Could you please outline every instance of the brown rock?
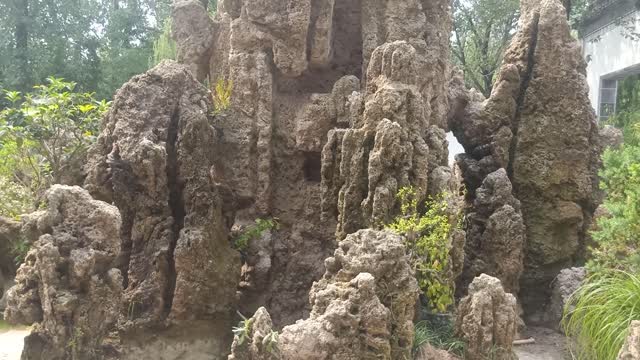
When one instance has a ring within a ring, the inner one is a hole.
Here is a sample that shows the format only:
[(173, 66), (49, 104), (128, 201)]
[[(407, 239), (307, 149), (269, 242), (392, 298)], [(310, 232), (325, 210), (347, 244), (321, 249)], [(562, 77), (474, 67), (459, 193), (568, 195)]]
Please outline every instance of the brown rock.
[(9, 290), (5, 315), (6, 320), (14, 324), (34, 325), (32, 332), (26, 339), (22, 357), (30, 359), (56, 359), (116, 358), (118, 349), (112, 347), (109, 339), (118, 319), (122, 293), (122, 277), (119, 270), (113, 267), (120, 248), (119, 236), (121, 221), (119, 212), (115, 207), (93, 199), (83, 188), (55, 185), (46, 194), (46, 211), (40, 213), (39, 223), (49, 230), (34, 243), (16, 277), (16, 285)]
[(517, 326), (517, 309), (516, 298), (511, 294), (505, 293), (499, 280), (483, 273), (473, 281), (469, 287), (469, 295), (461, 300), (457, 311), (456, 328), (456, 335), (467, 343), (465, 350), (465, 359), (474, 360), (483, 360), (491, 355), (491, 359), (506, 360), (516, 359), (511, 349), (516, 334)]
[[(457, 158), (469, 193), (469, 204), (473, 202), (486, 177), (500, 168), (504, 168), (513, 187), (513, 195), (520, 201), (522, 217), (526, 226), (526, 240), (516, 244), (525, 244), (524, 255), (525, 267), (520, 286), (524, 311), (530, 314), (543, 308), (549, 298), (550, 283), (562, 268), (569, 267), (585, 253), (585, 247), (588, 242), (587, 230), (600, 197), (597, 190), (597, 171), (601, 146), (595, 115), (589, 102), (585, 77), (585, 63), (582, 57), (579, 43), (571, 36), (564, 6), (560, 0), (522, 0), (519, 29), (506, 53), (492, 96), (483, 102), (469, 94), (470, 101), (464, 111), (453, 110), (449, 125), (465, 148), (466, 154)], [(478, 243), (478, 226), (472, 222), (467, 229), (470, 244)], [(451, 95), (453, 99), (465, 99), (464, 93), (458, 92)], [(510, 280), (504, 285), (512, 290), (518, 289)], [(470, 213), (479, 212), (475, 204)], [(496, 229), (501, 234), (506, 229)], [(476, 274), (468, 273), (468, 279)]]
[[(118, 266), (124, 274), (123, 315), (123, 329), (134, 332), (148, 327), (163, 328), (167, 326), (193, 328), (208, 326), (211, 333), (219, 333), (222, 349), (212, 349), (215, 344), (207, 343), (208, 351), (223, 354), (231, 340), (226, 334), (235, 308), (236, 292), (240, 271), (239, 255), (230, 245), (227, 234), (233, 222), (233, 194), (221, 183), (224, 179), (218, 171), (215, 152), (218, 135), (210, 123), (211, 104), (206, 90), (183, 65), (168, 61), (129, 81), (118, 92), (88, 164), (87, 188), (97, 195), (112, 200), (121, 212), (123, 221), (121, 235), (122, 251), (118, 259)], [(133, 342), (135, 337), (124, 336), (123, 340)], [(195, 334), (188, 341), (196, 341), (199, 335)]]
[(361, 230), (342, 241), (334, 256), (326, 260), (327, 271), (322, 279), (315, 283), (309, 295), (312, 310), (309, 318), (285, 327), (279, 336), (277, 351), (266, 351), (265, 346), (265, 335), (271, 333), (271, 322), (265, 309), (260, 309), (249, 322), (250, 329), (245, 340), (236, 335), (230, 359), (328, 359), (404, 359), (410, 356), (413, 337), (413, 318), (418, 289), (401, 237), (387, 232), (378, 232), (371, 230)]

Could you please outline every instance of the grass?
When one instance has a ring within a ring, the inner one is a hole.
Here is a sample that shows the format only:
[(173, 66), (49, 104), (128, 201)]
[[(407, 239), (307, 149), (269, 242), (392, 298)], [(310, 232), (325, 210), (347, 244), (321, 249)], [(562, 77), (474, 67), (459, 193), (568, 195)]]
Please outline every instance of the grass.
[(576, 359), (615, 360), (626, 338), (631, 321), (640, 319), (640, 276), (621, 271), (612, 271), (593, 275), (587, 279), (581, 287), (575, 292), (567, 303), (562, 324), (565, 331), (568, 335), (575, 339), (577, 347)]
[(454, 336), (454, 328), (452, 322), (442, 322), (430, 321), (422, 321), (416, 324), (415, 329), (413, 349), (413, 354), (416, 355), (422, 345), (429, 344), (436, 348), (450, 352), (461, 357), (464, 355), (465, 343)]

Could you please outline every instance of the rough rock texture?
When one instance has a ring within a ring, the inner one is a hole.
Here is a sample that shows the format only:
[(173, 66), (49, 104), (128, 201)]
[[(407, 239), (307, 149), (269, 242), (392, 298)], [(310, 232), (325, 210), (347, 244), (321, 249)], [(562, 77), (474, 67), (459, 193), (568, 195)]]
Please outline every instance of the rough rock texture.
[[(520, 201), (526, 232), (524, 255), (525, 268), (520, 283), (520, 297), (526, 313), (540, 311), (549, 298), (550, 283), (561, 269), (571, 266), (584, 255), (588, 227), (597, 204), (597, 170), (601, 145), (595, 115), (588, 99), (585, 71), (586, 65), (582, 56), (579, 43), (571, 36), (564, 6), (560, 0), (522, 0), (521, 5), (521, 17), (518, 31), (505, 55), (504, 62), (491, 97), (484, 101), (477, 101), (475, 95), (468, 94), (469, 102), (464, 111), (453, 111), (450, 125), (465, 149), (466, 154), (458, 158), (469, 193), (469, 203), (473, 202), (485, 178), (498, 169), (504, 168), (513, 187), (513, 195)], [(469, 238), (478, 238), (477, 229), (473, 225), (466, 230)], [(464, 104), (465, 96), (452, 92), (453, 97)]]
[(458, 357), (444, 350), (437, 349), (431, 345), (427, 343), (422, 346), (418, 349), (416, 354), (414, 358), (416, 360), (458, 360)]
[(466, 218), (468, 235), (466, 245), (465, 268), (462, 275), (459, 279), (459, 289), (464, 291), (473, 279), (483, 273), (496, 277), (501, 281), (505, 290), (510, 293), (517, 294), (519, 290), (519, 283), (523, 268), (525, 229), (520, 211), (520, 202), (512, 195), (512, 186), (505, 170), (502, 168), (490, 174), (484, 179), (483, 184), (476, 192), (476, 197), (473, 204), (473, 212), (468, 213)]
[(12, 286), (16, 271), (15, 258), (13, 251), (14, 243), (19, 240), (18, 238), (20, 234), (20, 223), (4, 217), (0, 217), (0, 318), (2, 318), (6, 305), (6, 291)]
[[(95, 196), (113, 202), (122, 214), (121, 251), (117, 264), (124, 275), (124, 292), (121, 312), (125, 318), (123, 328), (132, 332), (145, 328), (186, 327), (194, 329), (190, 341), (196, 341), (201, 337), (213, 338), (215, 333), (224, 348), (231, 339), (225, 335), (231, 325), (231, 317), (235, 311), (236, 291), (240, 273), (239, 255), (230, 245), (228, 233), (233, 222), (234, 200), (232, 192), (220, 182), (215, 151), (218, 134), (210, 122), (211, 106), (206, 89), (198, 83), (185, 66), (172, 62), (164, 62), (144, 74), (133, 78), (120, 89), (106, 118), (104, 128), (90, 156), (86, 186)], [(209, 344), (209, 351), (222, 355), (224, 350), (213, 348), (215, 344)], [(138, 340), (133, 336), (124, 336), (125, 341)], [(205, 327), (201, 334), (196, 328)]]
[(469, 287), (469, 295), (461, 300), (457, 310), (456, 329), (456, 335), (467, 343), (465, 350), (465, 359), (474, 360), (486, 359), (491, 353), (491, 359), (503, 360), (510, 360), (514, 358), (512, 351), (512, 344), (516, 334), (517, 326), (517, 308), (516, 299), (512, 294), (506, 293), (498, 279), (482, 274), (473, 281)]
[(544, 320), (551, 326), (559, 329), (566, 303), (569, 298), (579, 287), (586, 277), (587, 273), (585, 267), (577, 267), (575, 268), (563, 269), (558, 275), (554, 281), (552, 286), (551, 300)]
[[(426, 195), (428, 179), (429, 149), (423, 136), (428, 124), (424, 112), (424, 104), (416, 83), (417, 59), (416, 50), (406, 42), (395, 42), (382, 45), (374, 52), (369, 66), (367, 92), (362, 118), (351, 119), (354, 126), (345, 130), (333, 130), (337, 133), (328, 136), (335, 142), (327, 142), (325, 154), (329, 154), (323, 160), (323, 193), (333, 195), (338, 192), (337, 199), (331, 196), (330, 200), (337, 201), (338, 226), (337, 237), (341, 238), (361, 228), (373, 227), (390, 221), (395, 207), (397, 191), (403, 187), (412, 186), (420, 191), (419, 198), (423, 199)], [(328, 216), (336, 210), (329, 201), (325, 201), (323, 210)], [(339, 170), (339, 177), (334, 173)]]
[(617, 359), (620, 360), (636, 360), (640, 359), (640, 321), (633, 321), (630, 326), (628, 335), (625, 343), (619, 353)]
[(9, 323), (30, 325), (35, 324), (30, 335), (26, 338), (22, 358), (27, 359), (48, 359), (55, 360), (116, 358), (117, 348), (113, 347), (110, 338), (118, 318), (122, 286), (121, 271), (113, 267), (120, 248), (119, 236), (121, 221), (120, 214), (115, 207), (93, 199), (83, 188), (55, 185), (46, 194), (46, 209), (37, 220), (37, 226), (42, 235), (35, 241), (24, 262), (17, 272), (16, 285), (8, 291), (5, 318)]
[(264, 336), (270, 332), (270, 320), (265, 310), (261, 308), (251, 320), (252, 327), (247, 340), (241, 344), (238, 335), (234, 341), (234, 349), (229, 359), (336, 359), (402, 359), (410, 357), (413, 337), (413, 319), (418, 290), (405, 249), (402, 238), (391, 233), (368, 230), (361, 230), (341, 242), (333, 257), (326, 259), (327, 271), (322, 279), (314, 284), (309, 296), (312, 310), (309, 318), (285, 327), (279, 336), (277, 357), (264, 349)]
[[(402, 185), (419, 185), (422, 194), (432, 190), (427, 183), (437, 167), (447, 166), (446, 139), (448, 100), (450, 7), (446, 0), (401, 0), (390, 6), (386, 1), (336, 0), (220, 0), (215, 17), (209, 20), (199, 0), (180, 0), (174, 8), (174, 36), (178, 43), (178, 56), (202, 80), (203, 69), (208, 68), (209, 85), (225, 79), (233, 84), (230, 109), (216, 115), (213, 123), (218, 132), (217, 152), (222, 158), (218, 172), (237, 193), (240, 207), (235, 228), (251, 223), (257, 218), (278, 218), (281, 227), (249, 242), (244, 261), (240, 290), (240, 312), (253, 313), (262, 305), (268, 309), (277, 328), (308, 315), (310, 310), (306, 298), (312, 283), (322, 277), (324, 260), (336, 247), (335, 235), (338, 221), (340, 238), (367, 226), (372, 219), (385, 219), (395, 206), (395, 191)], [(437, 188), (440, 178), (435, 178), (433, 190)], [(356, 169), (358, 160), (366, 164)], [(347, 175), (350, 168), (358, 172)]]

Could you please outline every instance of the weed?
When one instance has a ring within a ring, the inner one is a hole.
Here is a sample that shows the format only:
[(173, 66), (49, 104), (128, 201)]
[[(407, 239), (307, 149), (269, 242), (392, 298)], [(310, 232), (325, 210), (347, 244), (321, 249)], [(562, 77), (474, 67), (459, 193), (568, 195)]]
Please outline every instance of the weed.
[(232, 80), (219, 79), (216, 84), (213, 92), (212, 93), (212, 98), (214, 105), (214, 113), (219, 113), (229, 108), (231, 103), (231, 97), (233, 86)]
[(253, 225), (248, 227), (233, 239), (234, 246), (237, 250), (242, 251), (246, 250), (250, 241), (258, 238), (263, 235), (264, 232), (269, 230), (278, 229), (279, 227), (278, 219), (274, 218), (270, 219), (259, 219), (261, 218), (255, 220), (255, 225)]

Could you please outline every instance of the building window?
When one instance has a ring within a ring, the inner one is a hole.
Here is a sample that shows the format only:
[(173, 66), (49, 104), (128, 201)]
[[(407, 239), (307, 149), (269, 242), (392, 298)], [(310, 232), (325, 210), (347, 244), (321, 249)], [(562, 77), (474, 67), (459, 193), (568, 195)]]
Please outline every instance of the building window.
[(607, 120), (610, 116), (614, 115), (616, 110), (617, 88), (617, 80), (609, 80), (603, 79), (600, 83), (601, 85), (600, 90), (599, 113), (599, 119), (601, 122)]

